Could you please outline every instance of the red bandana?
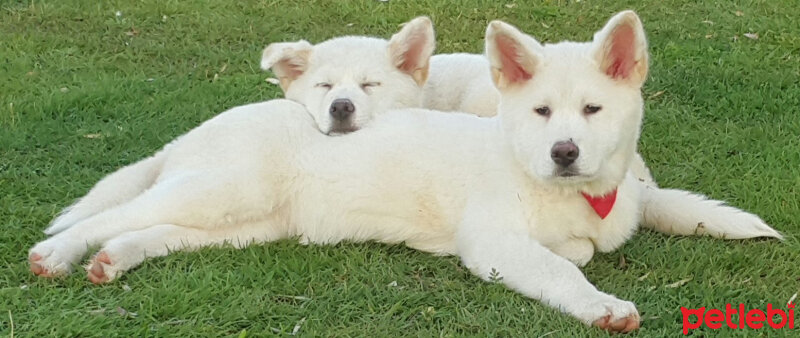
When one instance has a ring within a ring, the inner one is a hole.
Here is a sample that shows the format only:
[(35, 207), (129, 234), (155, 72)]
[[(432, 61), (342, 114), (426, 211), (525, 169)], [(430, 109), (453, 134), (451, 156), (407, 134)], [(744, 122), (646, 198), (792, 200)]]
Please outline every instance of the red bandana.
[(613, 191), (603, 196), (597, 197), (593, 197), (585, 193), (581, 193), (587, 201), (600, 217), (601, 219), (605, 219), (606, 217), (611, 211), (616, 201), (617, 189), (614, 189)]

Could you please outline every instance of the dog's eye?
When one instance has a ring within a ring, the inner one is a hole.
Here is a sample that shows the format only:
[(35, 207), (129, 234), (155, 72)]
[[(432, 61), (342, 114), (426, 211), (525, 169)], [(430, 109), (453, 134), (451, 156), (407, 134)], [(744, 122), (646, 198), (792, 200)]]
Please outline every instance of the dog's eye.
[(379, 82), (363, 82), (365, 83), (361, 83), (360, 86), (363, 89), (361, 90), (365, 90), (369, 88), (380, 86), (382, 84)]
[(332, 87), (333, 86), (329, 83), (323, 82), (315, 84), (317, 85), (314, 86), (320, 88), (326, 88), (324, 89), (330, 90)]
[(547, 106), (542, 106), (534, 109), (534, 111), (538, 114), (542, 116), (549, 117), (551, 113), (551, 111), (549, 107)]
[(603, 108), (601, 107), (602, 106), (589, 104), (584, 107), (583, 112), (587, 115), (594, 114), (600, 111)]

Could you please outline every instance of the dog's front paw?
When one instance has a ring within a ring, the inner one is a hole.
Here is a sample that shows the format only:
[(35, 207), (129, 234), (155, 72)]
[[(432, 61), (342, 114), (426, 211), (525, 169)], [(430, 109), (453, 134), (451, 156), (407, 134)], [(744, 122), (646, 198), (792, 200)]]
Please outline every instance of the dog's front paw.
[(40, 277), (54, 277), (69, 274), (72, 269), (72, 265), (76, 263), (82, 256), (86, 249), (85, 245), (76, 244), (66, 240), (53, 237), (37, 244), (30, 250), (28, 258), (31, 272)]
[(640, 327), (640, 317), (635, 305), (631, 302), (618, 299), (610, 295), (602, 294), (602, 297), (587, 304), (577, 313), (577, 317), (586, 323), (611, 332), (618, 332), (627, 333)]

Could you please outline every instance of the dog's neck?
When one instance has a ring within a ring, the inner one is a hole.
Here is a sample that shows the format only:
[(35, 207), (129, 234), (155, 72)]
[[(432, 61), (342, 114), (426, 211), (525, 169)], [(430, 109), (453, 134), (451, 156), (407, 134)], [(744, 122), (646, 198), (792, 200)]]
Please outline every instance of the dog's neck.
[[(611, 212), (616, 202), (618, 188), (621, 184), (627, 174), (635, 151), (635, 147), (631, 147), (634, 149), (621, 149), (612, 155), (612, 157), (624, 157), (620, 162), (621, 166), (614, 168), (609, 168), (606, 172), (615, 174), (606, 175), (609, 177), (602, 177), (589, 183), (585, 188), (580, 191), (582, 195), (600, 218), (605, 219), (607, 215)], [(608, 163), (618, 163), (614, 161), (608, 161)]]

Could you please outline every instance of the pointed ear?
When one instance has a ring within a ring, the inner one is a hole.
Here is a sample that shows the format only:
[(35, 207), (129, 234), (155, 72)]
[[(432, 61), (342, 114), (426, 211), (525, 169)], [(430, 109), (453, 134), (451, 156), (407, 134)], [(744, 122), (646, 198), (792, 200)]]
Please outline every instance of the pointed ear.
[(523, 33), (513, 26), (501, 21), (496, 20), (491, 22), (487, 28), (485, 40), (485, 51), (491, 66), (492, 78), (496, 87), (501, 90), (522, 84), (533, 77), (537, 67), (541, 63), (543, 48), (540, 43), (533, 38)]
[(642, 24), (638, 16), (632, 11), (623, 11), (612, 17), (602, 30), (595, 34), (593, 42), (595, 46), (595, 57), (603, 73), (616, 80), (627, 82), (638, 87), (644, 83), (648, 70), (648, 61), (647, 44)]
[(391, 61), (394, 66), (401, 71), (410, 75), (421, 87), (426, 81), (428, 76), (429, 62), (435, 48), (435, 36), (431, 20), (427, 17), (418, 17), (405, 24), (402, 29), (391, 37), (388, 46), (388, 53)]
[(265, 48), (262, 55), (261, 68), (265, 70), (271, 69), (279, 79), (280, 85), (284, 92), (287, 90), (290, 84), (307, 70), (309, 60), (313, 47), (310, 43), (304, 40), (294, 42), (272, 43)]

